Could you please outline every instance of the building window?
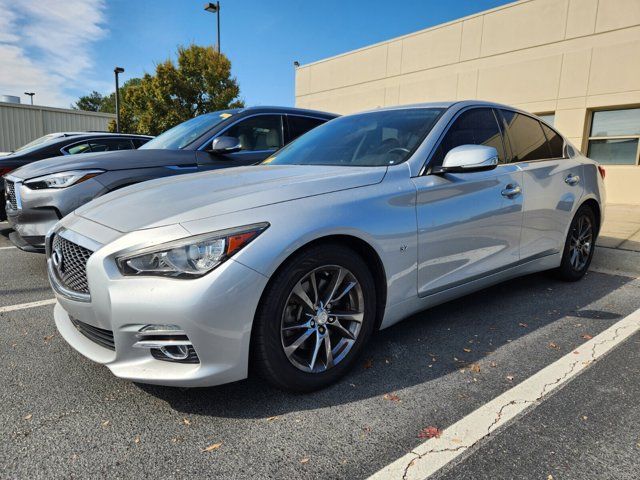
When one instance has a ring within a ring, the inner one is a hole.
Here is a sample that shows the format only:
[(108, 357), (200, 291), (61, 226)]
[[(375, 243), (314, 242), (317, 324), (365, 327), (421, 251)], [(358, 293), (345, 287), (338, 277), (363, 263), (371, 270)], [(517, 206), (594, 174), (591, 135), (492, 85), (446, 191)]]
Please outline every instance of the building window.
[(588, 156), (601, 163), (608, 164), (637, 165), (640, 154), (639, 142), (640, 138), (640, 108), (631, 109), (604, 111), (597, 111), (593, 113), (591, 129), (588, 146)]
[(538, 114), (537, 116), (548, 124), (552, 126), (554, 126), (555, 118), (555, 113), (553, 112), (551, 113), (546, 113)]

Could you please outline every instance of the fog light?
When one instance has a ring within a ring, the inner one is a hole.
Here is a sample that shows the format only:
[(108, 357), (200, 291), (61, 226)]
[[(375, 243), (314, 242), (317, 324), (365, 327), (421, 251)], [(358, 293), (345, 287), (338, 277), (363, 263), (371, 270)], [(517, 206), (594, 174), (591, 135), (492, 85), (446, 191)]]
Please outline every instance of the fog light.
[(148, 349), (153, 357), (159, 360), (183, 363), (199, 363), (199, 359), (191, 342), (184, 331), (178, 325), (146, 325), (139, 329), (136, 335), (138, 339), (133, 346), (136, 348), (141, 348)]
[(160, 351), (166, 356), (173, 360), (185, 360), (189, 355), (189, 351), (188, 346), (184, 345), (177, 345), (173, 346), (160, 347)]

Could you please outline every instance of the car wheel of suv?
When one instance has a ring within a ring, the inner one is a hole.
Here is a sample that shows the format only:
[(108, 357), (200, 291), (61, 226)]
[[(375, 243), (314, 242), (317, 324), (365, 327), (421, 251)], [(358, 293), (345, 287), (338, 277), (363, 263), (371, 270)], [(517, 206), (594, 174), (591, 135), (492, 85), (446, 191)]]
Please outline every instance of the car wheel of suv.
[(590, 206), (583, 205), (577, 211), (570, 226), (565, 245), (561, 265), (556, 271), (557, 276), (561, 279), (567, 281), (576, 281), (582, 278), (589, 268), (595, 249), (595, 242), (597, 227), (594, 212)]
[(325, 244), (315, 246), (292, 257), (274, 276), (263, 295), (253, 328), (252, 349), (252, 363), (263, 377), (272, 384), (280, 388), (299, 391), (313, 391), (327, 386), (336, 381), (348, 371), (357, 359), (373, 330), (376, 316), (375, 285), (372, 275), (363, 259), (353, 250), (338, 244)]

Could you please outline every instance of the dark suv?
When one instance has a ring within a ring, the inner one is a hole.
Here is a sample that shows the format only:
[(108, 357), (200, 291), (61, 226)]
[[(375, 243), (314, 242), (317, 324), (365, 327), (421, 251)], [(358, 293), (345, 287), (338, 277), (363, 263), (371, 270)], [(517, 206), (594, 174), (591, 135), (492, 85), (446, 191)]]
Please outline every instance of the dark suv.
[(143, 181), (174, 175), (259, 163), (275, 151), (309, 130), (335, 117), (335, 115), (323, 112), (281, 107), (253, 107), (215, 112), (201, 115), (176, 126), (153, 139), (137, 150), (89, 154), (75, 157), (42, 160), (18, 169), (5, 177), (7, 195), (6, 210), (9, 222), (15, 231), (9, 235), (12, 242), (22, 250), (43, 252), (45, 234), (59, 219), (92, 199), (111, 191)]
[[(59, 132), (45, 135), (33, 141), (6, 155), (0, 155), (0, 177), (20, 167), (35, 161), (55, 157), (95, 152), (136, 149), (154, 137), (140, 135), (118, 134), (103, 132)], [(4, 209), (0, 209), (0, 221), (5, 220), (6, 216)], [(0, 198), (4, 197), (4, 185), (0, 183)]]

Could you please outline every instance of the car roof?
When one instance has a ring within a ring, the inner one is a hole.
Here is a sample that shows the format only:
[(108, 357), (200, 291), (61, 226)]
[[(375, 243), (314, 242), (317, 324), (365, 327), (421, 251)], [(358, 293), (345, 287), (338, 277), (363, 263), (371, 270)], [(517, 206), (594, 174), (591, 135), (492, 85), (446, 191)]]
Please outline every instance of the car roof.
[(293, 107), (273, 106), (249, 106), (238, 110), (239, 113), (268, 113), (293, 114), (298, 114), (312, 116), (317, 116), (325, 118), (334, 118), (340, 115), (337, 114), (323, 111)]
[(529, 115), (533, 115), (531, 113), (515, 107), (508, 105), (495, 102), (480, 100), (472, 100), (443, 101), (441, 102), (429, 102), (383, 107), (359, 112), (355, 112), (348, 115), (357, 115), (363, 113), (368, 113), (380, 111), (401, 110), (406, 109), (404, 110), (423, 108), (441, 108), (448, 109), (454, 107), (457, 109), (465, 108), (471, 106), (482, 106), (494, 108), (508, 109)]
[(73, 137), (75, 138), (80, 137), (80, 138), (89, 136), (94, 137), (98, 136), (111, 137), (128, 137), (143, 138), (148, 139), (153, 138), (153, 136), (137, 134), (122, 133), (118, 133), (101, 131), (84, 131), (82, 132), (56, 132), (46, 135), (56, 135), (56, 137), (52, 137), (52, 141), (53, 140), (61, 139), (65, 137)]

